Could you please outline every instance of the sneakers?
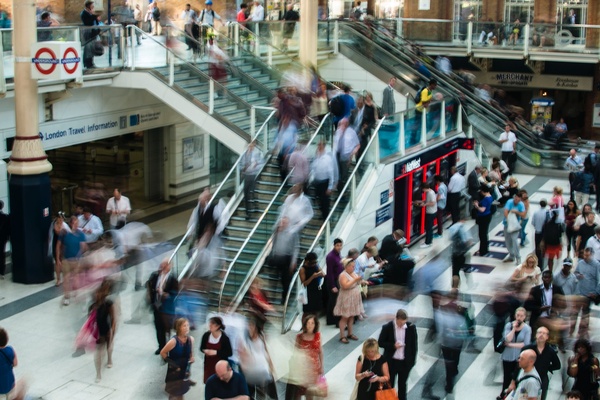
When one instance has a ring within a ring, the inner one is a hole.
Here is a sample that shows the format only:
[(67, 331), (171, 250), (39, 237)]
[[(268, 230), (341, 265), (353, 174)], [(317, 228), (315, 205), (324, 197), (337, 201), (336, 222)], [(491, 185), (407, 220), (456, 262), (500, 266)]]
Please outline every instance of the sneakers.
[(420, 247), (421, 248), (427, 248), (431, 247), (431, 244), (423, 243), (425, 244), (421, 244)]
[(70, 300), (68, 298), (64, 298), (62, 304), (64, 306), (68, 306), (70, 304)]
[(515, 261), (513, 257), (509, 254), (508, 256), (503, 259), (503, 263), (504, 262), (506, 263)]
[(443, 238), (442, 237), (442, 235), (438, 234), (434, 234), (433, 237), (435, 239)]

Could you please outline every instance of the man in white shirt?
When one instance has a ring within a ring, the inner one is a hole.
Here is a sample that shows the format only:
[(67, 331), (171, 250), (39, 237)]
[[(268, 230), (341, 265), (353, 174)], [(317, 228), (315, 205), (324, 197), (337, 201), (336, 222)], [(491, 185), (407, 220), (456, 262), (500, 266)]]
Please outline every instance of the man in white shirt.
[(453, 166), (450, 171), (451, 177), (448, 184), (448, 194), (447, 207), (448, 207), (452, 217), (452, 224), (457, 223), (460, 219), (460, 202), (461, 192), (465, 189), (466, 185), (464, 176), (460, 174), (455, 166)]
[(221, 18), (212, 8), (213, 3), (212, 0), (206, 0), (205, 5), (205, 9), (203, 9), (198, 18), (197, 21), (200, 25), (207, 25), (214, 29), (214, 23), (215, 19), (221, 21), (223, 20)]
[(255, 0), (257, 1), (254, 1), (254, 6), (251, 14), (249, 18), (251, 21), (256, 22), (260, 22), (264, 20), (265, 19), (264, 8), (259, 0)]
[(303, 192), (302, 185), (294, 185), (290, 191), (290, 192), (280, 209), (280, 213), (278, 221), (286, 217), (289, 221), (287, 229), (288, 230), (293, 233), (299, 233), (312, 218), (314, 214), (310, 200)]
[(256, 142), (254, 139), (249, 145), (240, 162), (240, 166), (244, 179), (244, 197), (246, 213), (246, 220), (250, 219), (251, 213), (254, 209), (253, 205), (254, 201), (254, 195), (257, 177), (261, 170), (264, 163), (263, 153), (256, 147)]
[(121, 194), (120, 190), (118, 188), (114, 188), (113, 196), (108, 201), (106, 207), (106, 211), (110, 216), (110, 229), (118, 229), (122, 227), (126, 224), (127, 216), (131, 211), (131, 207), (129, 199)]
[[(518, 365), (521, 369), (517, 376), (516, 385), (507, 399), (514, 400), (539, 400), (541, 397), (541, 379), (537, 371), (534, 366), (537, 356), (535, 351), (531, 349), (523, 351), (519, 356), (518, 361)], [(509, 390), (513, 388), (510, 386)]]
[(190, 50), (193, 44), (190, 38), (194, 37), (193, 36), (192, 28), (196, 21), (197, 15), (195, 10), (191, 9), (191, 4), (187, 3), (184, 10), (182, 13), (180, 18), (183, 22), (184, 26), (184, 30), (187, 35), (185, 41), (188, 46), (187, 50)]
[(426, 248), (431, 246), (433, 238), (433, 227), (435, 218), (437, 214), (437, 205), (436, 194), (427, 182), (422, 184), (422, 190), (425, 195), (425, 201), (421, 204), (425, 209), (425, 243), (420, 246), (422, 248)]
[(104, 232), (102, 223), (99, 217), (93, 215), (91, 211), (88, 207), (84, 207), (82, 214), (78, 216), (79, 223), (78, 228), (84, 233), (86, 242), (87, 244), (96, 242), (103, 233)]
[(324, 141), (320, 141), (318, 145), (316, 156), (311, 165), (311, 172), (313, 180), (313, 185), (315, 190), (315, 194), (319, 202), (319, 206), (321, 213), (321, 217), (324, 221), (329, 214), (330, 206), (330, 195), (337, 182), (337, 166), (333, 156), (330, 152), (326, 151), (326, 145)]
[(505, 161), (508, 166), (509, 170), (508, 174), (513, 174), (514, 172), (516, 160), (516, 147), (517, 139), (515, 133), (511, 131), (510, 125), (505, 125), (505, 131), (499, 136), (499, 143), (501, 144), (502, 156), (502, 160)]
[(354, 156), (360, 148), (360, 142), (357, 133), (353, 128), (349, 126), (349, 122), (348, 118), (343, 118), (339, 123), (333, 139), (333, 148), (336, 153), (339, 173), (338, 191), (342, 190), (348, 178), (350, 165)]
[[(535, 232), (534, 241), (534, 246), (536, 257), (538, 257), (539, 262), (543, 265), (543, 255), (541, 247), (541, 243), (543, 239), (542, 232), (543, 227), (546, 221), (550, 219), (550, 216), (547, 209), (547, 202), (545, 199), (541, 199), (539, 205), (540, 203), (540, 209), (536, 211), (533, 215), (531, 219), (531, 224), (534, 228)], [(539, 268), (544, 267), (541, 264)]]

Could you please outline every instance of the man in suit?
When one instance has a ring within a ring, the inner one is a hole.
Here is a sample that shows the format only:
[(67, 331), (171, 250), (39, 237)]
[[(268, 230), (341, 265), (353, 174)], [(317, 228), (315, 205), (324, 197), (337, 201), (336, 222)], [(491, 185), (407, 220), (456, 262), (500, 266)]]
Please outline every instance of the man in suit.
[(161, 262), (158, 270), (152, 273), (146, 285), (147, 288), (148, 298), (152, 308), (154, 316), (154, 321), (158, 344), (158, 348), (155, 353), (158, 355), (167, 342), (167, 338), (173, 325), (173, 319), (175, 308), (174, 299), (178, 291), (178, 283), (177, 278), (170, 273), (171, 269), (171, 264), (167, 258)]
[(471, 201), (480, 200), (480, 184), (479, 177), (481, 173), (481, 166), (477, 165), (474, 169), (468, 176), (468, 192), (471, 197)]
[(416, 357), (418, 350), (418, 340), (416, 326), (412, 323), (407, 321), (408, 317), (405, 310), (399, 309), (396, 314), (395, 320), (387, 323), (382, 327), (378, 340), (379, 346), (384, 349), (384, 359), (388, 362), (390, 377), (390, 384), (394, 387), (396, 376), (398, 377), (398, 400), (407, 400), (407, 381), (410, 371), (414, 366), (416, 362)]
[(395, 114), (395, 106), (394, 91), (394, 87), (396, 83), (396, 79), (393, 75), (389, 81), (388, 86), (384, 89), (383, 94), (382, 109), (382, 113), (387, 117), (391, 116), (391, 115)]
[[(558, 313), (564, 306), (564, 293), (561, 287), (552, 284), (553, 278), (551, 270), (545, 270), (542, 274), (542, 284), (531, 288), (528, 300), (524, 304), (526, 310), (531, 311), (530, 324), (532, 328), (532, 333), (536, 331), (536, 327), (543, 325), (537, 320), (549, 318), (554, 314)], [(535, 340), (535, 334), (532, 334), (532, 340)]]

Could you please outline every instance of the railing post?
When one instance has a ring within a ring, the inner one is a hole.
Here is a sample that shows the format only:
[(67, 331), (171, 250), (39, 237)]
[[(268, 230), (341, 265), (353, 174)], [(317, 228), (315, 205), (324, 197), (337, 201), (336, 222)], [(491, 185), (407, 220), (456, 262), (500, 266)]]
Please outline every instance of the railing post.
[(446, 131), (445, 104), (446, 106), (445, 100), (442, 100), (440, 114), (441, 112), (440, 125), (440, 137), (445, 140), (446, 135)]
[(398, 22), (397, 35), (399, 37), (403, 37), (403, 18), (399, 17), (401, 18), (398, 18)]
[(406, 152), (406, 148), (405, 139), (406, 135), (405, 134), (405, 124), (404, 122), (405, 118), (405, 114), (401, 112), (400, 117), (400, 130), (399, 147), (399, 151), (401, 156), (404, 156)]
[(481, 164), (482, 160), (483, 150), (483, 146), (480, 144), (481, 145), (477, 146), (477, 152), (476, 152), (478, 160), (479, 160)]
[(426, 147), (427, 141), (427, 123), (426, 125), (427, 117), (427, 108), (424, 108), (421, 117), (421, 143), (423, 147)]
[(239, 30), (239, 23), (238, 25), (237, 23), (233, 25), (234, 31), (233, 29), (234, 37), (234, 56), (237, 57), (239, 56), (239, 49), (241, 45), (240, 41)]
[(251, 121), (250, 126), (250, 137), (253, 138), (254, 138), (256, 129), (256, 111), (255, 107), (252, 107), (250, 110), (250, 117)]
[(174, 82), (174, 67), (175, 69), (174, 56), (170, 53), (168, 53), (169, 77), (169, 86), (173, 86)]
[(214, 112), (214, 97), (215, 93), (214, 80), (211, 78), (209, 81), (209, 114), (213, 114)]
[(456, 120), (457, 127), (456, 125), (457, 132), (461, 132), (463, 131), (462, 114), (462, 105), (460, 102), (458, 105), (457, 122)]
[(333, 47), (333, 52), (334, 54), (338, 54), (339, 52), (339, 23), (336, 19), (334, 22)]
[[(130, 64), (131, 71), (135, 71), (135, 51), (134, 53), (133, 48), (134, 47), (130, 48), (129, 53), (131, 57), (131, 66)], [(132, 28), (132, 27), (130, 24), (129, 29), (130, 32)], [(126, 43), (127, 43), (126, 39), (125, 42)]]
[(356, 174), (353, 174), (351, 182), (351, 204), (352, 210), (353, 212), (356, 208)]
[[(165, 28), (165, 43), (168, 44), (169, 42), (169, 28), (168, 24)], [(166, 59), (167, 64), (169, 61), (169, 55), (170, 53), (167, 45), (166, 47), (165, 45)], [(133, 43), (132, 41), (132, 51), (134, 50)]]
[(327, 220), (326, 224), (325, 233), (325, 248), (331, 244), (331, 229), (330, 220)]
[[(3, 60), (4, 59), (0, 60), (0, 97), (4, 96), (6, 92), (6, 81), (4, 71), (4, 65)], [(2, 33), (0, 30), (0, 55), (4, 56), (3, 55), (3, 42)]]
[(470, 124), (467, 132), (467, 137), (469, 138), (473, 138), (473, 126), (471, 125)]
[(523, 50), (524, 54), (524, 57), (527, 58), (529, 54), (529, 42), (530, 28), (530, 24), (526, 24), (525, 27), (524, 32), (525, 30), (523, 39), (524, 41), (524, 46)]
[(273, 59), (273, 55), (272, 46), (268, 45), (267, 48), (267, 65), (270, 67), (272, 67), (273, 62), (272, 57)]
[(468, 24), (467, 43), (467, 54), (472, 54), (472, 50), (473, 28), (473, 23), (471, 20)]
[(264, 147), (263, 152), (265, 153), (268, 151), (269, 147), (269, 126), (267, 123), (267, 125), (263, 131), (263, 141)]
[(379, 133), (377, 133), (377, 137), (375, 138), (373, 143), (372, 146), (374, 146), (374, 155), (375, 159), (374, 164), (376, 167), (379, 166), (380, 162), (380, 154), (379, 137)]
[(254, 24), (255, 47), (254, 49), (255, 51), (255, 57), (256, 55), (259, 59), (261, 54), (260, 49), (260, 44), (259, 33), (260, 29), (259, 24), (258, 22)]

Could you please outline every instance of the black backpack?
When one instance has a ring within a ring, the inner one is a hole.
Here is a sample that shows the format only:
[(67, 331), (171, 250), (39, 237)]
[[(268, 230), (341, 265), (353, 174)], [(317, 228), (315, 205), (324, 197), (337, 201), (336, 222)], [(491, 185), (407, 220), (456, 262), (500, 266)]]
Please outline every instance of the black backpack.
[(331, 99), (329, 106), (329, 109), (331, 113), (332, 114), (336, 117), (341, 117), (344, 115), (345, 107), (345, 103), (342, 97), (344, 95), (338, 95)]
[(427, 87), (423, 87), (417, 92), (414, 98), (415, 104), (417, 104), (421, 102), (421, 98), (423, 91), (427, 89)]

